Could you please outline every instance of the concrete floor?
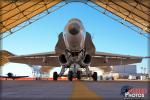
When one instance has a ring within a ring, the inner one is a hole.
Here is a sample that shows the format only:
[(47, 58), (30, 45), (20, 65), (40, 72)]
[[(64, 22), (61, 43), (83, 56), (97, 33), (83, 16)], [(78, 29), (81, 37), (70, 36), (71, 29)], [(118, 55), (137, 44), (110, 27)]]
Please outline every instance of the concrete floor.
[[(122, 86), (127, 85), (129, 85), (135, 88), (149, 88), (149, 84), (148, 82), (132, 81), (102, 81), (98, 82), (86, 81), (72, 81), (74, 82), (66, 81), (45, 81), (47, 80), (39, 81), (41, 80), (35, 81), (21, 81), (17, 80), (11, 81), (13, 80), (9, 80), (7, 81), (1, 81), (1, 93), (0, 100), (68, 100), (72, 99), (72, 100), (76, 99), (81, 100), (79, 99), (86, 100), (112, 100), (121, 100), (125, 98), (120, 94), (120, 93)], [(145, 97), (142, 99), (146, 100), (150, 100), (150, 98), (148, 99), (148, 94), (145, 94)]]

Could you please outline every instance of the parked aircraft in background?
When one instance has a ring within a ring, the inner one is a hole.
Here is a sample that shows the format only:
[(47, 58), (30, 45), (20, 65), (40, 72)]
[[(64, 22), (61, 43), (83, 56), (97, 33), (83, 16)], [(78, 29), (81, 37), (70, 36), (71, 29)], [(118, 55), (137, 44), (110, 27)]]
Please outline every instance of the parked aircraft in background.
[(0, 76), (0, 78), (6, 78), (7, 81), (7, 78), (10, 78), (14, 80), (19, 78), (23, 78), (28, 77), (30, 76), (14, 76), (13, 73), (10, 72), (6, 75), (8, 76)]

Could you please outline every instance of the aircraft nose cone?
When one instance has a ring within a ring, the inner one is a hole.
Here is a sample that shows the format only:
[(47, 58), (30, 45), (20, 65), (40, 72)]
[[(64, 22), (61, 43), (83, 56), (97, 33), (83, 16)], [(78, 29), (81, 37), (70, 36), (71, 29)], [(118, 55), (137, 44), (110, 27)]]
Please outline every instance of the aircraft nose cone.
[(73, 28), (69, 30), (69, 33), (73, 35), (75, 35), (79, 33), (79, 30), (75, 28)]
[(70, 25), (69, 28), (69, 33), (73, 35), (75, 35), (79, 33), (80, 31), (80, 26), (76, 23), (74, 23)]

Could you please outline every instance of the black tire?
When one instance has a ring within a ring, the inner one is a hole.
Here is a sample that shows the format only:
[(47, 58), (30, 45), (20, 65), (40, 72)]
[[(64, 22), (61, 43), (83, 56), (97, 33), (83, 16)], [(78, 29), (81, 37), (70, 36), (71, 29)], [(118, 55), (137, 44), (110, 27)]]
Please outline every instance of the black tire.
[(93, 81), (97, 81), (97, 72), (94, 72), (92, 76), (93, 80)]
[(68, 80), (71, 81), (72, 81), (73, 77), (73, 73), (74, 72), (70, 71), (68, 73)]
[(77, 76), (76, 76), (78, 80), (81, 80), (81, 71), (77, 71)]
[(57, 72), (54, 72), (53, 75), (53, 80), (55, 80), (55, 82), (58, 78), (58, 76)]

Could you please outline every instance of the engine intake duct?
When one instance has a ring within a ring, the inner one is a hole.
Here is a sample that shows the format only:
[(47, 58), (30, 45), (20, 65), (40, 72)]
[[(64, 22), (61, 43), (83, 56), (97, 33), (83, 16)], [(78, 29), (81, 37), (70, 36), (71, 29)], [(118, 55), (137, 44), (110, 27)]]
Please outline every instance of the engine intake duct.
[(59, 59), (60, 63), (65, 64), (67, 63), (67, 60), (64, 54), (63, 54), (59, 56)]
[(83, 63), (87, 65), (91, 63), (91, 59), (92, 59), (91, 55), (87, 54), (86, 53), (85, 59), (84, 57)]

